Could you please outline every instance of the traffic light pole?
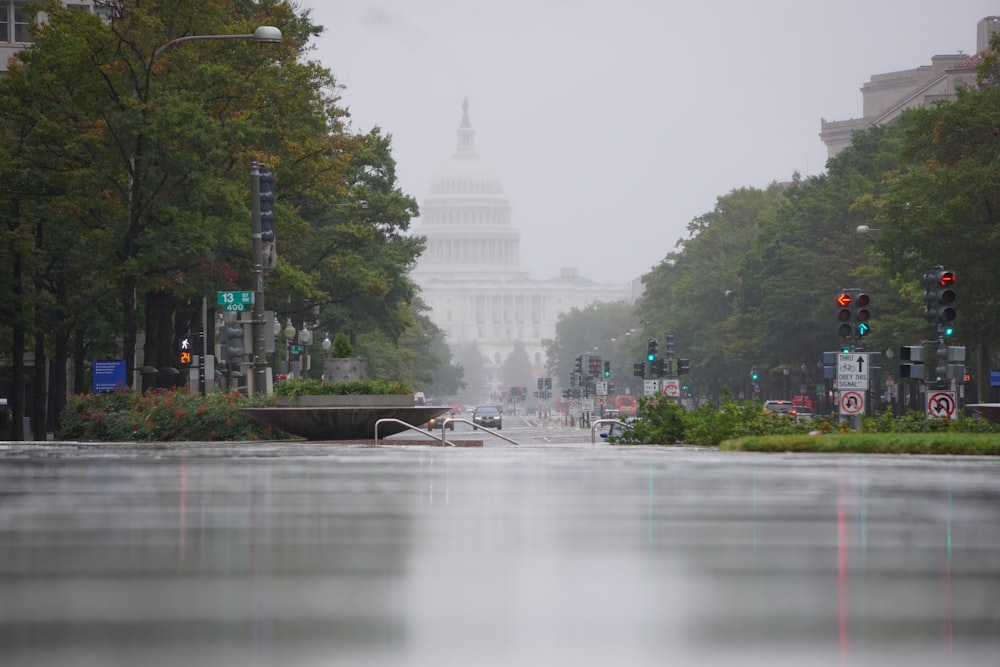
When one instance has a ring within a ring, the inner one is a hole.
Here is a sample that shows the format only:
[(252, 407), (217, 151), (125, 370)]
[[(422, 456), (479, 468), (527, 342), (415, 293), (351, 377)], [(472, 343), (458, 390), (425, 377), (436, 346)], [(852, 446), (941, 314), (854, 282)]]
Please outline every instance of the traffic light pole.
[(254, 300), (252, 314), (253, 348), (253, 394), (267, 394), (267, 376), (266, 343), (264, 327), (265, 321), (265, 313), (263, 275), (264, 271), (260, 197), (260, 164), (256, 161), (252, 161), (250, 171), (252, 228), (253, 232), (253, 255), (252, 259), (255, 284), (254, 289)]

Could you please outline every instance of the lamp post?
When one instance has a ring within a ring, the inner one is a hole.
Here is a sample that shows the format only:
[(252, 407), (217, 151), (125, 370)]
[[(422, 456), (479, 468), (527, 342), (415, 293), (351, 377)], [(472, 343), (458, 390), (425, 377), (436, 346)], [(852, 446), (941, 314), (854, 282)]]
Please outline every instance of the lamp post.
[[(156, 59), (166, 50), (182, 42), (212, 40), (249, 40), (259, 43), (280, 43), (282, 39), (281, 30), (272, 26), (260, 26), (251, 34), (187, 35), (173, 39), (155, 48), (145, 71), (145, 84), (141, 89), (138, 80), (134, 91), (136, 98), (143, 103), (148, 102), (152, 69)], [(138, 227), (138, 219), (144, 207), (141, 202), (142, 178), (140, 174), (145, 157), (142, 153), (143, 137), (146, 118), (143, 111), (142, 123), (135, 138), (133, 149), (128, 156), (129, 191), (127, 208), (130, 228)], [(128, 370), (135, 374), (137, 324), (126, 317), (123, 349)], [(258, 294), (259, 309), (254, 309), (254, 331), (255, 381), (259, 359), (263, 359), (263, 334), (259, 331), (263, 325), (263, 303), (262, 294)], [(123, 287), (125, 313), (135, 312), (135, 279), (127, 279)], [(201, 359), (207, 355), (207, 304), (203, 296), (202, 336)], [(199, 365), (199, 388), (204, 392), (204, 368)], [(134, 386), (136, 380), (142, 378), (132, 377), (131, 381)], [(266, 360), (264, 360), (264, 377), (266, 377)], [(259, 215), (254, 223), (259, 227)], [(257, 342), (262, 345), (258, 351)]]
[(311, 345), (313, 336), (306, 326), (304, 325), (302, 330), (298, 334), (299, 338), (299, 342), (302, 346), (302, 352), (300, 358), (300, 373), (304, 380), (308, 378), (309, 365), (309, 357), (308, 346)]
[(296, 335), (297, 332), (289, 317), (283, 333), (286, 339), (286, 376), (291, 377), (291, 345)]

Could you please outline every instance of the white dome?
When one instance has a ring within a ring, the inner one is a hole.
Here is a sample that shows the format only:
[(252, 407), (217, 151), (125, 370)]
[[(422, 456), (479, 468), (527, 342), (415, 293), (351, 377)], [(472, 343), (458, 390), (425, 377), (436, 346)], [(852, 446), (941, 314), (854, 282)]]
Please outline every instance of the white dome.
[(474, 147), (474, 133), (468, 115), (468, 100), (463, 101), (463, 118), (457, 132), (457, 148), (450, 161), (437, 170), (432, 180), (428, 199), (444, 197), (467, 197), (471, 195), (485, 195), (495, 202), (496, 198), (503, 196), (503, 189), (499, 178), (490, 166), (481, 160)]

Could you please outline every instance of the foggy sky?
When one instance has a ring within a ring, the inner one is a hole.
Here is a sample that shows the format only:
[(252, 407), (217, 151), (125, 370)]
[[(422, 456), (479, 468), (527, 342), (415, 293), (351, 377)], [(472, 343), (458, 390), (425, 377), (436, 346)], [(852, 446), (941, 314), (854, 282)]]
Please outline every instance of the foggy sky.
[(326, 29), (311, 54), (345, 86), (341, 102), (350, 109), (354, 131), (364, 132), (377, 125), (391, 135), (400, 188), (422, 204), (434, 174), (454, 153), (463, 98), (468, 98), (478, 153), (496, 172), (511, 203), (513, 224), (521, 231), (521, 263), (537, 280), (557, 275), (560, 267), (579, 266), (581, 275), (601, 282), (624, 283), (645, 274), (675, 248), (691, 219), (713, 210), (717, 198), (735, 189), (823, 173), (827, 152), (819, 137), (821, 120), (844, 120), (862, 116), (861, 87), (875, 74), (930, 65), (932, 55), (975, 52), (977, 21), (1000, 12), (1000, 0), (841, 0), (835, 3), (800, 0), (702, 0), (698, 3), (653, 0), (299, 0)]

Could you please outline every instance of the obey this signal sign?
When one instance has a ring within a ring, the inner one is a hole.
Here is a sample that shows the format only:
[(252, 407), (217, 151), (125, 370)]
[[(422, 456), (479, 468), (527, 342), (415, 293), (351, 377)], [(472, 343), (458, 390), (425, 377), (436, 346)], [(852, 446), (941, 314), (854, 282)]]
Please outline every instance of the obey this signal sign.
[(865, 353), (839, 353), (838, 357), (837, 370), (837, 388), (843, 390), (855, 389), (860, 390), (867, 390), (869, 386), (869, 355)]

